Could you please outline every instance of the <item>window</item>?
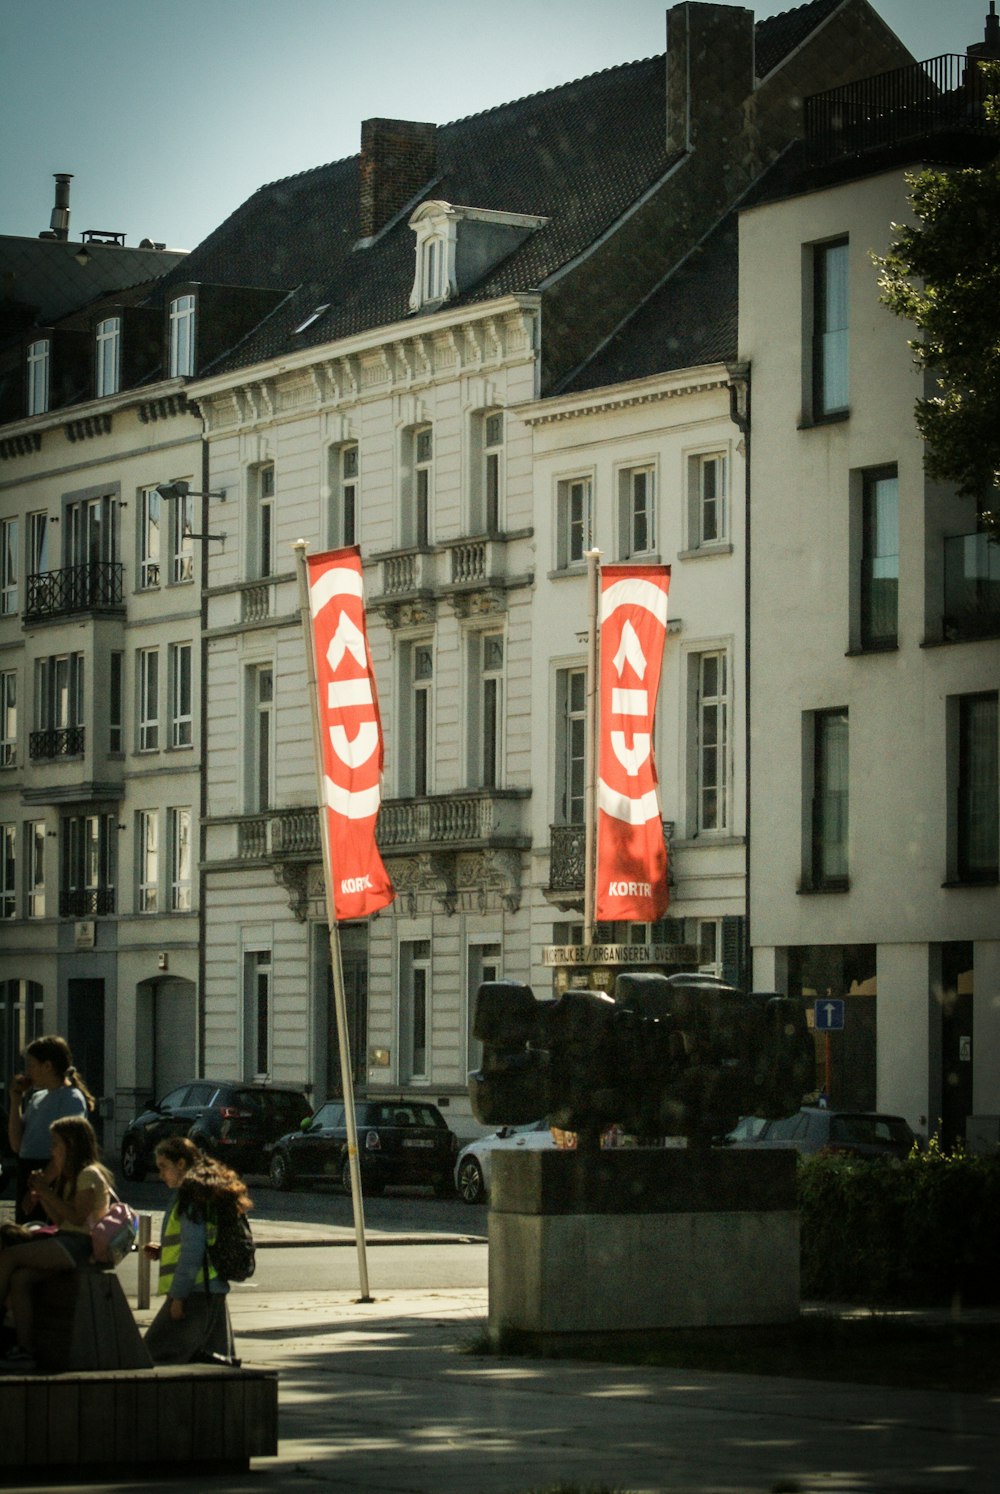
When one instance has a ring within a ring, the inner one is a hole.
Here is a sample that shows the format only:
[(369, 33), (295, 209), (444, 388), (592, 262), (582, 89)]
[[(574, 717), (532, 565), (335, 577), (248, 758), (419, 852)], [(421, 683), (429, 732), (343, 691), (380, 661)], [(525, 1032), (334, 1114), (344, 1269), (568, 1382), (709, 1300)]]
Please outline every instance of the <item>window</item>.
[(28, 822), (25, 827), (25, 862), (27, 874), (27, 916), (32, 919), (45, 917), (46, 907), (45, 882), (45, 846), (46, 838), (44, 821)]
[(172, 912), (190, 911), (192, 907), (192, 881), (191, 836), (192, 810), (186, 807), (169, 809), (171, 873), (170, 907)]
[(251, 813), (269, 808), (273, 799), (273, 670), (268, 666), (258, 667), (249, 670), (251, 750), (249, 760), (249, 777), (247, 785), (247, 808)]
[(471, 456), (470, 507), (469, 520), (471, 533), (499, 534), (503, 527), (504, 468), (504, 414), (500, 410), (474, 415), (472, 423)]
[(810, 816), (811, 822), (810, 861), (808, 883), (814, 889), (840, 890), (846, 888), (848, 879), (848, 827), (849, 744), (848, 713), (845, 708), (812, 712), (812, 771)]
[(847, 412), (849, 395), (848, 376), (848, 323), (849, 317), (848, 274), (849, 262), (847, 239), (833, 243), (815, 246), (813, 250), (813, 337), (812, 360), (812, 414), (815, 421)]
[(998, 783), (1000, 776), (998, 761), (998, 695), (995, 691), (958, 697), (957, 854), (958, 880), (968, 882), (994, 882), (1000, 874), (1000, 808), (998, 804)]
[(405, 1083), (430, 1079), (429, 1038), (430, 1034), (430, 940), (403, 941), (400, 946), (400, 1022), (399, 1049), (401, 1056), (401, 1081)]
[(270, 1067), (272, 990), (272, 958), (270, 949), (263, 949), (244, 952), (243, 987), (244, 1066), (247, 1077), (267, 1076)]
[(330, 482), (331, 497), (330, 516), (330, 544), (334, 548), (358, 544), (359, 454), (358, 443), (348, 443), (336, 448), (330, 454), (331, 465)]
[(729, 538), (728, 490), (728, 463), (725, 453), (714, 452), (690, 456), (688, 460), (688, 478), (689, 548), (694, 549), (726, 542)]
[(556, 794), (556, 817), (558, 823), (580, 825), (584, 823), (586, 781), (586, 710), (587, 672), (585, 668), (560, 669), (556, 676), (557, 722)]
[(60, 914), (65, 917), (80, 917), (113, 913), (115, 909), (115, 872), (117, 845), (117, 815), (104, 813), (69, 817), (62, 822), (62, 895), (60, 901)]
[(49, 407), (50, 355), (50, 343), (47, 338), (32, 342), (28, 347), (27, 356), (27, 412), (28, 416), (46, 413)]
[(31, 759), (39, 759), (81, 754), (84, 749), (84, 714), (85, 656), (80, 652), (36, 659), (34, 675), (34, 728), (29, 747)]
[(420, 269), (420, 303), (432, 302), (441, 299), (445, 296), (446, 284), (445, 274), (447, 260), (445, 242), (435, 236), (424, 241), (420, 249), (421, 262)]
[(159, 587), (161, 578), (161, 529), (162, 501), (155, 487), (142, 489), (140, 497), (140, 551), (139, 584), (142, 589)]
[(28, 575), (46, 574), (49, 570), (49, 549), (48, 545), (49, 521), (47, 511), (36, 511), (28, 514), (28, 551), (26, 559)]
[(16, 915), (16, 843), (17, 827), (13, 824), (2, 824), (0, 828), (0, 919), (13, 919)]
[(18, 521), (15, 517), (0, 521), (0, 615), (12, 615), (18, 611)]
[(12, 670), (0, 671), (0, 768), (12, 767), (16, 765), (17, 757), (17, 673)]
[(502, 950), (499, 942), (470, 944), (468, 950), (467, 1007), (467, 1049), (466, 1060), (467, 1072), (479, 1068), (482, 1061), (482, 1044), (473, 1035), (476, 998), (479, 987), (483, 983), (496, 981), (502, 978)]
[(195, 532), (194, 515), (194, 495), (186, 493), (171, 502), (170, 515), (171, 582), (176, 583), (192, 582), (194, 573), (194, 542), (191, 535)]
[(169, 378), (193, 376), (195, 369), (195, 341), (194, 337), (195, 323), (195, 297), (191, 294), (186, 294), (171, 301), (169, 307)]
[(186, 747), (192, 745), (192, 645), (188, 643), (170, 645), (169, 655), (170, 667), (170, 695), (171, 747)]
[(96, 393), (98, 397), (112, 395), (119, 391), (120, 381), (121, 319), (117, 316), (101, 320), (96, 327)]
[(138, 699), (138, 750), (145, 753), (159, 748), (159, 652), (156, 648), (139, 650), (137, 655)]
[(404, 546), (425, 547), (429, 544), (431, 509), (433, 498), (433, 432), (430, 424), (410, 430), (404, 436), (404, 478), (402, 524), (401, 538)]
[(252, 552), (249, 558), (249, 574), (263, 579), (272, 576), (274, 567), (274, 530), (275, 474), (274, 464), (269, 463), (254, 469), (250, 476), (251, 517), (250, 538)]
[(899, 559), (898, 484), (895, 467), (868, 471), (863, 474), (862, 497), (861, 582), (860, 590), (862, 647), (875, 649), (895, 645), (897, 640)]
[(400, 754), (400, 793), (405, 796), (426, 796), (430, 791), (433, 671), (433, 643), (428, 641), (409, 641), (403, 645), (401, 690), (402, 724), (402, 739), (407, 749)]
[(561, 481), (557, 486), (557, 569), (565, 569), (582, 563), (591, 544), (591, 480), (588, 476)]
[(730, 673), (728, 656), (726, 650), (713, 650), (691, 656), (691, 681), (694, 687), (693, 800), (693, 834), (727, 831), (729, 827), (730, 734), (730, 705), (729, 701)]
[(619, 470), (618, 478), (619, 555), (623, 559), (650, 552), (655, 548), (654, 529), (654, 470), (651, 465)]
[(74, 566), (99, 566), (118, 561), (118, 508), (113, 494), (101, 494), (78, 500), (67, 505), (65, 516), (66, 528), (66, 564)]
[(112, 651), (109, 658), (108, 749), (110, 753), (122, 753), (124, 746), (123, 710), (124, 694), (123, 682), (124, 664), (124, 654), (120, 651)]
[(154, 913), (158, 911), (159, 845), (159, 816), (156, 810), (138, 811), (136, 819), (137, 903), (137, 912), (142, 913)]
[(493, 788), (500, 786), (502, 773), (504, 636), (497, 631), (471, 635), (470, 641), (471, 682), (469, 723), (470, 737), (470, 782), (480, 787)]

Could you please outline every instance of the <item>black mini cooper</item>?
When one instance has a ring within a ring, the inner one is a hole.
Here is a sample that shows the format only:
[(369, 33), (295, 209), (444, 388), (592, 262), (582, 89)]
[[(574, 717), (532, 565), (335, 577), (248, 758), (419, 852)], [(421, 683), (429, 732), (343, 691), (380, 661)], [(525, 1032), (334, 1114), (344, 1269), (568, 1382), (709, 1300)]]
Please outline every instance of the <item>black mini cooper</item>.
[[(388, 1185), (422, 1184), (432, 1186), (437, 1197), (453, 1194), (453, 1171), (459, 1141), (435, 1105), (421, 1100), (358, 1101), (356, 1115), (362, 1191), (376, 1195)], [(295, 1131), (280, 1137), (271, 1152), (269, 1175), (274, 1187), (282, 1190), (324, 1181), (338, 1181), (348, 1193), (351, 1186), (344, 1104), (338, 1100), (325, 1103)]]

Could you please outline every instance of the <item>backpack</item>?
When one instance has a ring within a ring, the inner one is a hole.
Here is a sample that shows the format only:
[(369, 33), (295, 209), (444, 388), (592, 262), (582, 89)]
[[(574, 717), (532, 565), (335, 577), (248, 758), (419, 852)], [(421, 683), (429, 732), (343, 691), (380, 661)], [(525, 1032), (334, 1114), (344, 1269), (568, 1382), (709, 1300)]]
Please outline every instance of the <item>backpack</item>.
[(216, 1235), (214, 1242), (208, 1246), (208, 1257), (211, 1265), (220, 1276), (228, 1281), (244, 1282), (255, 1273), (255, 1250), (252, 1233), (246, 1216), (238, 1213), (232, 1204), (225, 1204), (218, 1208), (215, 1215)]

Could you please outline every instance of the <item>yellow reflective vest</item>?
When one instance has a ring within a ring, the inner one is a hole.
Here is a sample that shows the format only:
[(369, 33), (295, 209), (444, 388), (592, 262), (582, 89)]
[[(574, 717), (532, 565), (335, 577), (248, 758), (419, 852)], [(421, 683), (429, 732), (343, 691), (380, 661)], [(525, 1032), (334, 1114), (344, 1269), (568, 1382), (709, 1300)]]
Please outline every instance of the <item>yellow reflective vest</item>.
[[(171, 1288), (181, 1253), (181, 1218), (178, 1201), (176, 1199), (164, 1220), (161, 1238), (161, 1249), (159, 1261), (158, 1295), (171, 1295)], [(207, 1252), (207, 1247), (215, 1242), (216, 1228), (214, 1221), (206, 1221), (206, 1253), (195, 1280), (195, 1287), (204, 1289), (206, 1285), (205, 1268), (207, 1263), (209, 1281), (217, 1279), (218, 1275)]]

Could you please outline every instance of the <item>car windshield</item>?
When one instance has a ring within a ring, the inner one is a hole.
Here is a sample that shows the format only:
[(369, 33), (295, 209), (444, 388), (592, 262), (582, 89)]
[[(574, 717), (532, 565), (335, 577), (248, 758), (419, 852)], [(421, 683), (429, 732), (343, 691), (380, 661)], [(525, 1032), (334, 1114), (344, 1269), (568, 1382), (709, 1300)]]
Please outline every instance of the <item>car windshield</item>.
[(239, 1092), (234, 1098), (237, 1105), (276, 1124), (293, 1128), (310, 1112), (310, 1106), (304, 1095), (293, 1092), (281, 1092), (247, 1089)]
[(407, 1103), (396, 1105), (383, 1104), (371, 1107), (372, 1113), (368, 1124), (390, 1127), (422, 1127), (443, 1128), (446, 1124), (436, 1109), (431, 1105), (416, 1103)]

